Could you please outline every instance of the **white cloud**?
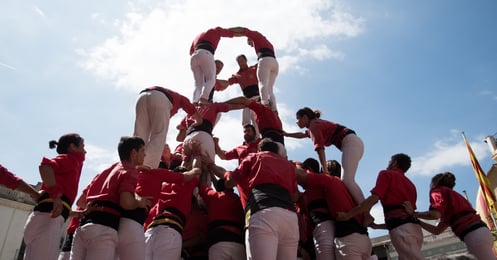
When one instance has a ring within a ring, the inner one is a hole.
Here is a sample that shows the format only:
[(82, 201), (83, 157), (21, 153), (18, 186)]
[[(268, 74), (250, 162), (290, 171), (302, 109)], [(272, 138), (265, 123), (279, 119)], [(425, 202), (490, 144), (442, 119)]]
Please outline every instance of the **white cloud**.
[(35, 13), (39, 15), (40, 17), (45, 18), (46, 18), (46, 16), (44, 12), (39, 7), (35, 6), (34, 9)]
[[(461, 135), (461, 131), (456, 130), (452, 130), (452, 133), (450, 137), (446, 139), (436, 141), (428, 152), (421, 156), (413, 158), (412, 167), (409, 171), (409, 174), (428, 176), (444, 171), (450, 171), (452, 167), (461, 166), (466, 166), (471, 164), (466, 146)], [(469, 140), (471, 147), (478, 160), (482, 160), (486, 158), (490, 155), (489, 149), (487, 144), (483, 142), (483, 138), (479, 138), (480, 142), (472, 142)]]
[[(333, 50), (329, 43), (331, 38), (344, 38), (355, 37), (363, 31), (364, 20), (342, 10), (341, 6), (333, 2), (321, 0), (307, 1), (290, 0), (286, 1), (268, 1), (257, 0), (248, 5), (242, 1), (219, 1), (201, 2), (191, 1), (169, 1), (157, 2), (145, 1), (134, 3), (124, 20), (115, 22), (121, 33), (105, 40), (101, 44), (89, 50), (78, 50), (78, 53), (84, 56), (82, 66), (100, 78), (112, 81), (117, 87), (135, 91), (149, 85), (162, 85), (184, 94), (193, 92), (193, 82), (189, 64), (189, 47), (195, 35), (211, 27), (218, 26), (228, 27), (235, 26), (245, 26), (263, 33), (275, 46), (280, 66), (280, 75), (289, 70), (295, 70), (306, 73), (298, 64), (303, 59), (343, 59), (345, 55), (338, 50)], [(229, 75), (238, 69), (234, 59), (240, 53), (246, 53), (251, 62), (255, 62), (255, 53), (246, 43), (245, 38), (236, 38), (220, 41), (216, 57), (225, 61), (225, 74)]]
[(16, 68), (7, 64), (0, 62), (0, 66), (7, 68), (11, 70), (16, 70)]

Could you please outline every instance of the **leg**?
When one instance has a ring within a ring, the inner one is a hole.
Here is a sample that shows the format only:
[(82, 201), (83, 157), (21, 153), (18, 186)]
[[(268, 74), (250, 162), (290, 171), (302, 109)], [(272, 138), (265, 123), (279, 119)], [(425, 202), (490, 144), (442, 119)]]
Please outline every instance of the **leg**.
[(173, 229), (163, 225), (160, 225), (147, 230), (145, 234), (146, 240), (146, 250), (145, 259), (148, 260), (176, 259), (180, 259), (181, 255), (182, 243), (182, 238), (180, 233)]
[(59, 251), (60, 240), (63, 229), (63, 224), (64, 220), (62, 216), (55, 218), (51, 218), (49, 213), (34, 211), (29, 216), (25, 226), (24, 235), (24, 241), (26, 245), (25, 250), (24, 259), (39, 259), (40, 255), (47, 259), (58, 259)]
[(423, 237), (420, 225), (411, 223), (407, 223), (393, 229), (389, 231), (392, 243), (398, 253), (400, 259), (424, 259), (421, 248), (422, 247)]
[(118, 235), (119, 233), (118, 254), (120, 260), (127, 260), (142, 259), (145, 254), (145, 238), (143, 230), (143, 226), (137, 222), (128, 218), (121, 217), (120, 221)]
[(371, 241), (367, 235), (356, 233), (351, 234), (344, 237), (335, 238), (336, 252), (336, 260), (348, 259), (352, 260), (356, 259), (369, 260), (371, 255), (372, 247)]
[(317, 224), (313, 231), (314, 242), (315, 246), (316, 258), (318, 260), (323, 260), (328, 259), (332, 260), (335, 259), (335, 244), (334, 246), (335, 230), (334, 221), (328, 220)]
[(343, 181), (353, 198), (356, 203), (359, 204), (365, 199), (361, 189), (355, 181), (355, 177), (359, 162), (362, 157), (364, 150), (364, 146), (362, 141), (359, 137), (354, 134), (348, 134), (344, 139), (342, 145), (342, 157), (343, 177)]
[(145, 149), (146, 156), (143, 164), (153, 169), (158, 167), (164, 146), (166, 141), (169, 124), (171, 104), (170, 100), (162, 93), (158, 91), (152, 91), (148, 101), (148, 113), (150, 128), (150, 140), (148, 144), (146, 144)]
[(474, 256), (478, 259), (497, 259), (493, 252), (493, 237), (488, 228), (484, 227), (480, 228), (475, 230), (469, 233), (464, 237), (464, 241), (468, 250), (468, 252)]

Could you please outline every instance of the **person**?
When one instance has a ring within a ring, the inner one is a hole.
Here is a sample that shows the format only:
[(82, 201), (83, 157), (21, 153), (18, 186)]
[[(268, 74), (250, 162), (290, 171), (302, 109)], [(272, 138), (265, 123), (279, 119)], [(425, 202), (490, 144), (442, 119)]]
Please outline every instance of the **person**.
[[(370, 259), (372, 247), (371, 242), (368, 236), (367, 228), (362, 225), (364, 218), (363, 214), (355, 214), (346, 219), (340, 220), (337, 217), (340, 212), (351, 210), (358, 205), (353, 199), (350, 193), (341, 179), (335, 176), (324, 174), (319, 174), (297, 168), (297, 173), (298, 183), (305, 188), (306, 191), (325, 192), (325, 199), (328, 210), (329, 216), (334, 219), (334, 239), (333, 243), (335, 246), (334, 250), (336, 259)], [(326, 254), (328, 258), (318, 258), (321, 259), (334, 259), (330, 252), (329, 245), (324, 244), (326, 239), (325, 234), (319, 234), (323, 239), (316, 245), (323, 253), (322, 257)], [(314, 219), (320, 218), (327, 219), (325, 211), (314, 208)], [(312, 159), (306, 162), (312, 166)], [(324, 232), (324, 229), (320, 229), (319, 232)], [(316, 253), (319, 253), (317, 249)]]
[(346, 220), (358, 214), (365, 212), (369, 212), (373, 205), (380, 201), (382, 205), (386, 224), (392, 243), (396, 250), (400, 258), (413, 259), (425, 259), (421, 249), (423, 242), (423, 236), (421, 228), (418, 221), (407, 211), (404, 205), (407, 201), (416, 209), (416, 204), (417, 194), (415, 185), (405, 176), (406, 173), (411, 166), (411, 160), (409, 156), (403, 153), (399, 153), (392, 156), (389, 162), (386, 170), (380, 171), (377, 178), (375, 187), (371, 190), (371, 195), (356, 207), (347, 212), (340, 212), (337, 217), (337, 220)]
[(453, 190), (455, 184), (456, 178), (453, 173), (449, 172), (436, 174), (432, 179), (430, 189), (430, 207), (429, 211), (419, 212), (415, 212), (414, 216), (420, 219), (440, 219), (437, 226), (432, 225), (423, 221), (419, 222), (422, 228), (436, 235), (441, 233), (450, 226), (455, 235), (459, 237), (465, 244), (469, 253), (479, 259), (497, 259), (493, 251), (493, 237), (487, 226), (481, 219), (469, 202), (460, 194)]
[(311, 138), (314, 144), (314, 148), (317, 154), (324, 173), (328, 173), (326, 165), (326, 159), (325, 146), (335, 145), (342, 153), (341, 163), (343, 168), (343, 181), (351, 193), (354, 199), (358, 204), (365, 200), (362, 190), (356, 182), (355, 177), (359, 162), (362, 157), (364, 150), (364, 144), (354, 131), (342, 125), (326, 120), (320, 119), (321, 111), (314, 111), (307, 107), (299, 109), (296, 113), (297, 125), (301, 128), (307, 127), (306, 132), (290, 133), (284, 133), (284, 136), (296, 138)]
[[(203, 104), (199, 103), (195, 105), (202, 118), (202, 124), (197, 126), (191, 123), (193, 118), (189, 116), (184, 117), (183, 119), (177, 127), (179, 131), (178, 136), (184, 136), (184, 139), (178, 139), (176, 140), (183, 143), (183, 148), (190, 146), (194, 142), (198, 142), (200, 146), (200, 153), (206, 155), (211, 162), (214, 162), (216, 153), (215, 152), (215, 147), (212, 133), (217, 121), (219, 113), (226, 112), (235, 109), (239, 109), (239, 106), (226, 103), (219, 103), (207, 103)], [(183, 161), (187, 164), (191, 163), (191, 159)]]
[(277, 62), (273, 45), (268, 40), (264, 35), (257, 31), (253, 31), (247, 28), (239, 27), (238, 29), (240, 32), (236, 35), (246, 36), (248, 44), (253, 47), (257, 55), (258, 61), (257, 74), (261, 97), (261, 103), (264, 105), (269, 105), (273, 111), (277, 112), (276, 100), (273, 89), (275, 81), (279, 71), (279, 66)]
[[(242, 91), (244, 97), (256, 100), (260, 100), (260, 95), (258, 82), (257, 71), (258, 65), (256, 64), (248, 67), (246, 55), (241, 54), (236, 57), (236, 60), (239, 66), (239, 70), (228, 79), (228, 84), (232, 85), (237, 83), (240, 87)], [(253, 124), (257, 130), (257, 134), (259, 134), (257, 125), (256, 124), (253, 112), (248, 108), (244, 108), (242, 111), (242, 125)]]
[[(302, 184), (305, 191), (303, 194), (304, 200), (313, 226), (312, 233), (314, 241), (314, 247), (317, 260), (335, 259), (335, 246), (334, 242), (335, 234), (335, 222), (329, 211), (326, 197), (326, 193), (324, 189), (310, 185), (309, 186)], [(308, 158), (303, 161), (300, 167), (308, 173), (319, 174), (319, 162), (312, 158)], [(335, 176), (332, 173), (331, 176)]]
[(33, 201), (37, 201), (40, 195), (37, 190), (30, 185), (25, 182), (24, 180), (19, 177), (15, 175), (6, 168), (0, 164), (0, 185), (2, 185), (8, 188), (8, 189), (21, 191), (21, 192), (25, 193), (30, 196)]
[(216, 180), (216, 176), (211, 176), (216, 191), (211, 187), (206, 185), (202, 185), (199, 190), (199, 194), (204, 201), (207, 207), (208, 225), (207, 237), (209, 249), (208, 250), (209, 259), (231, 260), (246, 259), (246, 254), (244, 246), (243, 232), (244, 222), (244, 212), (239, 197), (232, 188), (226, 188), (224, 184), (224, 179)]
[[(244, 141), (242, 145), (236, 147), (229, 151), (225, 151), (220, 148), (218, 138), (214, 138), (215, 147), (216, 153), (221, 160), (227, 160), (238, 159), (238, 166), (249, 154), (258, 152), (258, 145), (261, 140), (256, 133), (256, 128), (252, 125), (248, 124), (244, 126)], [(240, 198), (241, 204), (244, 209), (246, 205), (248, 200), (249, 191), (248, 184), (248, 178), (243, 181), (239, 179), (236, 185)], [(223, 175), (220, 175), (219, 178), (223, 178)], [(224, 172), (220, 173), (224, 175)]]
[(216, 68), (214, 59), (214, 55), (221, 37), (234, 37), (239, 30), (235, 28), (229, 28), (227, 29), (219, 27), (215, 27), (201, 33), (195, 37), (191, 45), (190, 50), (191, 59), (190, 60), (191, 69), (193, 73), (195, 89), (193, 95), (192, 102), (196, 103), (198, 102), (207, 103), (210, 94), (215, 85), (215, 76)]
[(192, 206), (192, 199), (193, 191), (199, 181), (198, 177), (202, 171), (200, 161), (195, 158), (191, 170), (182, 167), (178, 167), (173, 171), (178, 172), (184, 172), (189, 175), (196, 175), (190, 181), (183, 183), (167, 183), (162, 186), (158, 201), (149, 213), (150, 222), (146, 222), (145, 240), (146, 248), (144, 259), (148, 260), (163, 259), (179, 259), (181, 255), (182, 245), (182, 233)]
[(326, 163), (327, 172), (331, 175), (336, 177), (341, 178), (341, 165), (338, 161), (334, 160), (327, 160)]
[[(58, 259), (59, 260), (69, 260), (70, 258), (70, 254), (72, 247), (72, 243), (74, 236), (74, 234), (77, 228), (80, 224), (80, 217), (76, 216), (72, 216), (71, 219), (68, 224), (66, 231), (66, 235), (59, 254)], [(75, 209), (79, 211), (84, 209), (78, 207)]]
[(248, 155), (236, 169), (225, 173), (225, 187), (230, 188), (234, 187), (238, 179), (248, 178), (250, 191), (249, 201), (245, 209), (247, 230), (245, 243), (248, 259), (296, 259), (297, 255), (299, 235), (298, 220), (294, 203), (298, 200), (299, 194), (295, 172), (295, 166), (289, 161), (278, 155), (278, 144), (266, 137), (259, 144), (259, 152)]
[(56, 148), (58, 155), (51, 159), (43, 157), (39, 167), (39, 171), (42, 179), (41, 194), (33, 211), (29, 216), (24, 227), (24, 241), (26, 245), (24, 255), (24, 259), (38, 259), (42, 256), (46, 259), (57, 259), (59, 254), (59, 246), (64, 223), (70, 215), (72, 205), (76, 197), (82, 168), (86, 152), (83, 138), (79, 134), (73, 133), (69, 133), (61, 136), (58, 141), (53, 140), (48, 143), (51, 149)]
[(92, 259), (115, 260), (118, 242), (118, 233), (121, 215), (124, 211), (150, 207), (150, 201), (145, 197), (140, 197), (135, 195), (136, 182), (139, 173), (136, 167), (143, 164), (145, 153), (145, 141), (139, 137), (133, 136), (122, 136), (118, 145), (118, 152), (120, 161), (115, 163), (93, 178), (83, 199), (79, 202), (83, 207), (85, 203), (88, 212), (83, 218), (80, 225), (76, 230), (74, 237), (70, 260)]
[(193, 125), (199, 125), (203, 122), (201, 116), (187, 98), (176, 92), (159, 86), (152, 86), (141, 91), (136, 103), (136, 113), (134, 129), (134, 135), (142, 138), (145, 142), (145, 156), (144, 166), (154, 170), (159, 166), (161, 157), (168, 131), (170, 118), (175, 115), (180, 108), (184, 110), (188, 115), (192, 116)]
[(277, 143), (280, 156), (287, 158), (287, 154), (286, 149), (284, 146), (284, 138), (283, 134), (282, 123), (277, 113), (273, 111), (270, 107), (261, 104), (254, 100), (242, 96), (235, 98), (226, 101), (226, 103), (233, 104), (239, 104), (246, 107), (250, 108), (255, 113), (255, 117), (256, 123), (259, 128), (262, 138), (270, 138)]

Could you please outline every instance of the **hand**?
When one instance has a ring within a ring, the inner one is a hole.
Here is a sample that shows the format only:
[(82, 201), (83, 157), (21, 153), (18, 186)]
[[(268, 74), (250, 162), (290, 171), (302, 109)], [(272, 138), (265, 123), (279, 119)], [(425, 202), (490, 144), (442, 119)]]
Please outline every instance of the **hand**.
[(409, 202), (411, 201), (404, 201), (402, 204), (404, 207), (406, 211), (409, 215), (413, 215), (414, 213), (414, 209), (411, 203)]
[(350, 216), (348, 216), (347, 212), (337, 212), (336, 220), (339, 221), (346, 221), (350, 219)]
[(50, 215), (52, 218), (56, 218), (56, 217), (60, 216), (63, 210), (63, 206), (62, 201), (60, 197), (53, 199), (53, 208)]
[(142, 197), (138, 195), (135, 194), (135, 199), (137, 200), (138, 204), (138, 206), (136, 207), (141, 208), (150, 209), (151, 205), (151, 199), (154, 197), (150, 196), (146, 196)]

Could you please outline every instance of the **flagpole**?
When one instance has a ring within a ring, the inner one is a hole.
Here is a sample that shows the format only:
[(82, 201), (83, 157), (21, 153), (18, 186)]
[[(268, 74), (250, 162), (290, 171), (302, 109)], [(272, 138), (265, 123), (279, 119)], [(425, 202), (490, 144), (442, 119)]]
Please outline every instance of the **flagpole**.
[[(477, 159), (463, 131), (462, 136), (465, 142), (467, 148), (470, 155), (471, 162), (482, 192), (485, 203), (493, 224), (493, 231), (497, 231), (497, 225), (494, 212), (496, 214), (495, 205), (495, 196), (493, 193), (489, 194), (488, 180), (485, 178), (486, 176), (481, 168)], [(490, 201), (489, 195), (493, 199)]]

